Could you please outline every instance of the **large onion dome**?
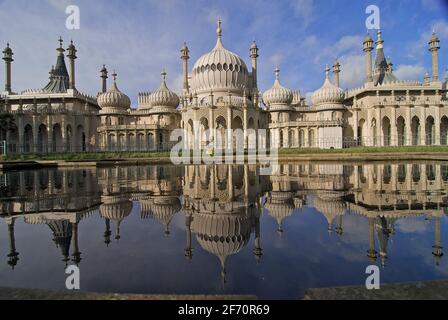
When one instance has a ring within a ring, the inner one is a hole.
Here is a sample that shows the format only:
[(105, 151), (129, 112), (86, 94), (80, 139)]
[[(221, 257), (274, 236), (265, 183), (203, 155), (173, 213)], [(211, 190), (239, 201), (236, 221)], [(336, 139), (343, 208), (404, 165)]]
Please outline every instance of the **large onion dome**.
[(131, 103), (130, 98), (119, 90), (116, 83), (117, 74), (114, 71), (113, 77), (114, 81), (112, 87), (109, 91), (100, 94), (97, 99), (98, 104), (101, 108), (100, 114), (125, 114), (130, 107)]
[(330, 107), (336, 107), (340, 108), (344, 100), (345, 96), (344, 91), (330, 82), (329, 75), (330, 68), (327, 66), (325, 72), (326, 70), (326, 77), (323, 86), (312, 94), (312, 102), (315, 107), (321, 107), (319, 106)]
[(150, 109), (154, 112), (162, 112), (167, 111), (171, 112), (178, 106), (180, 101), (178, 96), (167, 87), (166, 82), (166, 74), (165, 70), (161, 73), (162, 77), (162, 82), (160, 88), (149, 95), (144, 106), (142, 106), (142, 109)]
[(286, 106), (291, 104), (293, 100), (293, 93), (290, 89), (283, 87), (280, 83), (279, 78), (279, 74), (280, 70), (279, 70), (278, 65), (275, 70), (276, 79), (273, 86), (263, 94), (263, 101), (266, 106), (270, 107), (271, 112), (277, 106)]
[(276, 192), (274, 191), (270, 193), (266, 203), (265, 208), (269, 211), (269, 215), (276, 219), (278, 226), (277, 232), (282, 233), (283, 231), (283, 221), (287, 218), (292, 215), (295, 209), (292, 192)]
[(160, 223), (165, 226), (165, 235), (169, 235), (169, 225), (174, 216), (180, 211), (182, 207), (179, 198), (174, 196), (159, 196), (146, 199), (141, 201), (141, 217), (144, 219), (151, 218), (156, 220)]
[(192, 91), (199, 94), (204, 93), (209, 94), (212, 90), (215, 94), (219, 92), (227, 93), (228, 91), (235, 92), (242, 94), (244, 88), (248, 87), (248, 70), (242, 58), (224, 48), (221, 39), (222, 35), (221, 22), (219, 19), (217, 33), (218, 38), (215, 46), (210, 52), (205, 54), (197, 60), (193, 67), (191, 86)]

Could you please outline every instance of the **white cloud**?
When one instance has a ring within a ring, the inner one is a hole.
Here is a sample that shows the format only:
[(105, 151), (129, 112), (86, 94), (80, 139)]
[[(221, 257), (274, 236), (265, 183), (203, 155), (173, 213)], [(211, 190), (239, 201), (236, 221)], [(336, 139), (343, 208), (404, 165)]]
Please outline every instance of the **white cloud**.
[(303, 24), (305, 27), (309, 25), (314, 19), (314, 0), (295, 0), (294, 4), (295, 12), (303, 21)]
[(432, 21), (430, 28), (420, 34), (420, 36), (418, 40), (411, 43), (408, 52), (408, 56), (413, 59), (419, 59), (427, 53), (428, 42), (431, 37), (433, 31), (435, 31), (439, 39), (443, 42), (448, 42), (448, 21), (442, 20)]
[(403, 80), (421, 80), (426, 72), (425, 68), (422, 65), (419, 64), (415, 65), (399, 65), (396, 70), (394, 72), (398, 79)]
[(340, 79), (341, 83), (340, 86), (344, 88), (353, 88), (358, 87), (362, 85), (366, 77), (365, 72), (365, 59), (364, 55), (348, 55), (341, 57), (340, 62), (341, 66), (341, 70)]

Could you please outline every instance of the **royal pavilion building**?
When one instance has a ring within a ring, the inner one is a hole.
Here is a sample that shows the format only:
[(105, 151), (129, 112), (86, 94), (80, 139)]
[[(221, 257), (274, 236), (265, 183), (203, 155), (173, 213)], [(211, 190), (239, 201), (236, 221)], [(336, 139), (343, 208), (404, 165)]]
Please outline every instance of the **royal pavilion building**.
[[(105, 66), (101, 69), (102, 90), (95, 98), (76, 90), (75, 63), (77, 51), (72, 42), (65, 51), (61, 38), (55, 66), (51, 68), (49, 83), (41, 89), (27, 90), (17, 93), (12, 90), (12, 72), (13, 52), (9, 43), (2, 53), (5, 66), (5, 87), (0, 99), (0, 114), (9, 116), (10, 120), (4, 121), (0, 133), (0, 139), (6, 143), (7, 153), (36, 153), (110, 151), (152, 151), (169, 150), (177, 141), (169, 141), (174, 129), (184, 129), (184, 146), (191, 149), (215, 148), (230, 149), (238, 147), (234, 131), (239, 130), (243, 133), (245, 150), (266, 145), (251, 133), (266, 129), (266, 139), (272, 146), (280, 148), (342, 148), (358, 146), (379, 146), (444, 145), (448, 144), (448, 121), (447, 78), (439, 78), (438, 52), (441, 44), (434, 32), (427, 45), (432, 61), (432, 74), (422, 75), (423, 81), (402, 81), (395, 76), (391, 59), (386, 59), (384, 41), (379, 30), (375, 42), (368, 33), (363, 42), (365, 57), (365, 80), (361, 87), (344, 90), (340, 87), (340, 75), (345, 69), (336, 61), (332, 67), (326, 67), (322, 86), (312, 93), (310, 101), (306, 100), (299, 90), (287, 88), (281, 84), (280, 68), (276, 66), (274, 84), (268, 90), (261, 92), (257, 81), (259, 49), (254, 41), (249, 47), (250, 69), (242, 57), (224, 48), (221, 20), (218, 20), (216, 44), (211, 51), (202, 55), (189, 70), (190, 51), (186, 44), (180, 49), (183, 74), (182, 92), (176, 93), (169, 89), (166, 83), (167, 74), (162, 72), (161, 86), (157, 90), (139, 93), (136, 107), (132, 106), (130, 97), (118, 89), (117, 73), (113, 73), (113, 83), (109, 89), (107, 84), (108, 72)], [(67, 70), (65, 57), (69, 65)]]

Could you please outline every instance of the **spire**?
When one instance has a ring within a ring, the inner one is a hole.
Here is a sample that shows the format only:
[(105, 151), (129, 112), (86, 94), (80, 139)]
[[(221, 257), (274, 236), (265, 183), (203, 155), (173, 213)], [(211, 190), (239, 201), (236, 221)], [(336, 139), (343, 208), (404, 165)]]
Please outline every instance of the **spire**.
[(382, 33), (380, 29), (378, 29), (377, 36), (377, 40), (376, 44), (377, 46), (377, 50), (379, 49), (383, 49), (383, 45), (384, 41), (382, 39)]
[(222, 22), (220, 18), (218, 16), (218, 20), (217, 25), (218, 25), (217, 29), (216, 33), (217, 31), (217, 35), (218, 39), (221, 39), (222, 35), (222, 30), (221, 26)]
[(61, 36), (58, 41), (60, 45), (59, 48), (57, 48), (58, 53), (59, 51), (59, 55), (64, 55), (62, 54), (66, 51), (63, 48), (63, 41)]
[(326, 81), (327, 80), (329, 80), (329, 77), (330, 69), (327, 63), (325, 70)]
[(276, 65), (275, 71), (274, 69), (276, 81), (279, 81), (279, 76), (280, 70), (278, 65)]
[(216, 34), (217, 32), (217, 42), (215, 48), (215, 49), (220, 48), (222, 48), (222, 28), (221, 26), (222, 22), (220, 18), (218, 18), (217, 27)]

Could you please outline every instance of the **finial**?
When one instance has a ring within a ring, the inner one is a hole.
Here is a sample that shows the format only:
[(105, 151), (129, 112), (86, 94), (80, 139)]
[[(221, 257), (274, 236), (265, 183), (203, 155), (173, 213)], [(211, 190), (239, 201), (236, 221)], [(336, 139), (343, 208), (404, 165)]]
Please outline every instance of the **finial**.
[(60, 40), (58, 40), (60, 44), (60, 48), (62, 48), (63, 44), (63, 41), (61, 35), (59, 39)]
[(217, 30), (217, 34), (218, 38), (221, 38), (222, 36), (222, 30), (221, 26), (222, 22), (220, 18), (221, 17), (218, 17), (218, 21), (217, 23), (218, 27)]
[(164, 81), (165, 83), (167, 74), (164, 68), (161, 73), (163, 83)]
[(325, 70), (326, 78), (327, 79), (329, 79), (329, 75), (330, 69), (327, 63)]
[(274, 71), (275, 73), (276, 80), (279, 80), (279, 74), (280, 70), (278, 65), (276, 65), (276, 67)]
[(7, 42), (7, 48), (11, 47), (10, 46), (9, 42)]
[(115, 70), (114, 71), (112, 75), (114, 82), (115, 83), (117, 78), (117, 74)]

